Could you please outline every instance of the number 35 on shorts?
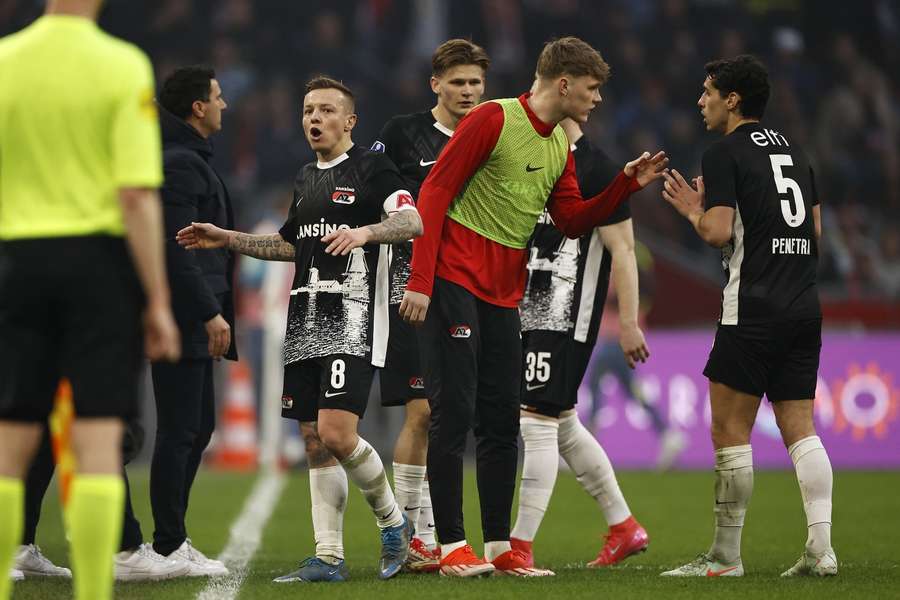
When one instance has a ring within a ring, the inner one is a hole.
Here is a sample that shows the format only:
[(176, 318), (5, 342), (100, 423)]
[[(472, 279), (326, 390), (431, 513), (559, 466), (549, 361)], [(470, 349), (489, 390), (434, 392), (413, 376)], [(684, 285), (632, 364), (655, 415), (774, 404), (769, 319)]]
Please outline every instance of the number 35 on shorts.
[(528, 352), (525, 357), (526, 364), (525, 373), (525, 380), (530, 383), (535, 381), (543, 383), (549, 381), (551, 370), (550, 362), (551, 352)]

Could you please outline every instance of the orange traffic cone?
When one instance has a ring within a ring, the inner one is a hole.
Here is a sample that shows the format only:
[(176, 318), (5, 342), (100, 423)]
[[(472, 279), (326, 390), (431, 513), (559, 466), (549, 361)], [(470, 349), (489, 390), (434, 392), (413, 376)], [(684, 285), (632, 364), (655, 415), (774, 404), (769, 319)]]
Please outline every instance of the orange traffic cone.
[(233, 470), (247, 470), (255, 468), (258, 456), (256, 413), (250, 369), (245, 362), (230, 363), (229, 372), (229, 381), (219, 427), (220, 432), (212, 462), (217, 467)]
[(74, 416), (74, 409), (72, 387), (67, 379), (62, 379), (59, 383), (56, 391), (54, 408), (49, 418), (52, 450), (57, 467), (57, 475), (61, 501), (64, 507), (67, 506), (71, 484), (75, 470), (75, 459), (71, 447), (71, 433)]

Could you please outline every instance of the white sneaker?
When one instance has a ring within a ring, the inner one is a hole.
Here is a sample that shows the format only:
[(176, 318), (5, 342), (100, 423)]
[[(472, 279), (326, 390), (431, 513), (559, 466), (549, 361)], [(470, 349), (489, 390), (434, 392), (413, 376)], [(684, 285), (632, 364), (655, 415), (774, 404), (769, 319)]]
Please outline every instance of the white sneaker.
[(744, 572), (741, 560), (731, 564), (722, 564), (706, 553), (701, 553), (696, 559), (682, 566), (672, 570), (661, 573), (661, 576), (686, 577), (720, 577), (725, 576), (736, 577), (743, 576)]
[(221, 561), (208, 558), (201, 552), (192, 546), (190, 539), (186, 539), (181, 546), (169, 555), (168, 558), (175, 559), (187, 562), (190, 566), (190, 571), (186, 574), (191, 577), (208, 576), (222, 576), (226, 575), (230, 572)]
[(664, 431), (660, 439), (660, 448), (656, 465), (657, 470), (662, 471), (666, 471), (671, 468), (687, 445), (687, 438), (685, 433), (679, 429), (669, 428)]
[(23, 572), (12, 567), (9, 574), (10, 579), (14, 582), (25, 580), (25, 576)]
[(191, 569), (191, 565), (184, 561), (167, 558), (155, 552), (149, 542), (139, 546), (137, 550), (118, 552), (114, 557), (114, 568), (115, 580), (131, 582), (140, 581), (160, 581), (188, 575)]
[(34, 544), (20, 546), (16, 554), (14, 564), (14, 569), (19, 571), (28, 577), (56, 577), (71, 578), (72, 576), (70, 569), (57, 566), (44, 556), (38, 546)]
[(818, 576), (820, 577), (837, 575), (838, 568), (836, 556), (832, 548), (830, 548), (817, 556), (804, 552), (798, 561), (789, 569), (780, 575), (783, 577), (810, 576)]

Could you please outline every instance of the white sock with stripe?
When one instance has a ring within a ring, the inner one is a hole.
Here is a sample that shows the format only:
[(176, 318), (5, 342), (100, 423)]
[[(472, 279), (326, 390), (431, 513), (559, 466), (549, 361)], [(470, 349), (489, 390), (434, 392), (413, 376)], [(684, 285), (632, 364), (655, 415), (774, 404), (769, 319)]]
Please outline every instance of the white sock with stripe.
[(422, 488), (426, 470), (425, 465), (416, 465), (402, 464), (393, 462), (394, 490), (396, 499), (401, 508), (405, 512), (410, 523), (415, 525), (418, 521), (421, 507)]
[(395, 498), (389, 483), (380, 457), (371, 445), (360, 436), (355, 450), (340, 463), (346, 471), (348, 476), (360, 490), (374, 512), (379, 528), (394, 527), (403, 523), (403, 514)]
[(752, 449), (750, 444), (719, 449), (715, 451), (716, 466), (715, 499), (714, 511), (716, 524), (714, 538), (709, 554), (723, 564), (732, 564), (741, 558), (741, 536), (745, 514), (753, 491), (753, 470)]
[(435, 528), (431, 497), (429, 484), (426, 471), (421, 490), (419, 515), (416, 527), (416, 535), (426, 546), (430, 550), (435, 550), (437, 546), (435, 534)]

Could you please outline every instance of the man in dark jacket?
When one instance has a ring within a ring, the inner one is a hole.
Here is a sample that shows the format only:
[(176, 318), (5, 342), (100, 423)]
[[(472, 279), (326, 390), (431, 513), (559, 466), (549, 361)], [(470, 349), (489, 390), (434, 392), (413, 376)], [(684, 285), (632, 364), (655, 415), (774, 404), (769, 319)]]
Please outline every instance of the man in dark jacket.
[(151, 502), (155, 526), (153, 549), (162, 555), (188, 561), (193, 566), (189, 575), (225, 575), (228, 571), (221, 562), (209, 559), (191, 545), (185, 527), (185, 518), (191, 486), (214, 428), (215, 414), (212, 359), (237, 359), (232, 335), (234, 312), (231, 286), (234, 262), (233, 254), (225, 249), (201, 253), (187, 252), (175, 242), (176, 231), (195, 222), (211, 222), (230, 230), (233, 226), (232, 208), (224, 183), (209, 163), (214, 151), (208, 137), (221, 129), (222, 113), (227, 107), (213, 69), (203, 67), (186, 67), (177, 70), (165, 80), (158, 98), (163, 138), (165, 184), (161, 190), (164, 209), (167, 246), (166, 251), (173, 309), (182, 337), (182, 359), (175, 364), (153, 363), (152, 374), (157, 407), (158, 427), (151, 471)]

